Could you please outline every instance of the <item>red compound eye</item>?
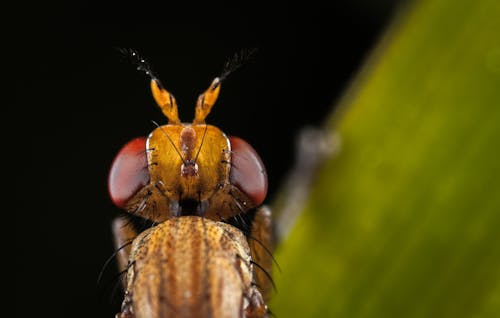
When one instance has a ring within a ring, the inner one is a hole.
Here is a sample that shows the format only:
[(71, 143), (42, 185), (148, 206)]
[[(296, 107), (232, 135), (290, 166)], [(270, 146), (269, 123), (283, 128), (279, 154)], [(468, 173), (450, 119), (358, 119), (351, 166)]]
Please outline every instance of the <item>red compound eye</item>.
[(259, 156), (252, 146), (242, 139), (237, 137), (229, 137), (231, 148), (231, 168), (229, 178), (231, 183), (248, 196), (251, 201), (256, 205), (260, 205), (264, 200), (266, 196), (268, 187), (266, 170)]
[(146, 138), (142, 137), (131, 140), (125, 145), (116, 156), (111, 167), (108, 180), (108, 190), (111, 198), (114, 204), (121, 208), (124, 208), (127, 202), (143, 187), (149, 183), (149, 172), (147, 167)]

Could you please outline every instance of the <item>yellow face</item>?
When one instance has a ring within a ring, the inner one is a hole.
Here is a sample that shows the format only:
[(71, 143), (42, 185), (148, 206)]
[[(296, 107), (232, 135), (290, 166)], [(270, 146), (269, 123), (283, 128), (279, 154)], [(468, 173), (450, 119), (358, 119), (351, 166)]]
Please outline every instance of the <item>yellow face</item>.
[[(213, 196), (216, 191), (227, 183), (230, 169), (230, 146), (229, 139), (217, 127), (209, 125), (195, 125), (185, 124), (183, 125), (167, 125), (156, 128), (148, 138), (147, 147), (150, 177), (150, 183), (160, 188), (163, 195), (171, 202), (175, 202), (169, 210), (176, 210), (175, 204), (189, 208), (190, 200), (196, 206), (192, 208), (203, 209), (204, 204)], [(186, 211), (169, 211), (175, 215)], [(186, 212), (190, 214), (197, 214), (195, 210)], [(207, 212), (201, 210), (197, 212)]]

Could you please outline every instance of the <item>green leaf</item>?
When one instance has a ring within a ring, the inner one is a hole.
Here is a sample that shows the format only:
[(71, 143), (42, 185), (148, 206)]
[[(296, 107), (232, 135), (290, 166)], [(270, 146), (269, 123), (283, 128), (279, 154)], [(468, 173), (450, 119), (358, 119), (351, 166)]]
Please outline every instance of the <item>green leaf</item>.
[(288, 238), (280, 245), (276, 257), (282, 272), (275, 271), (274, 276), (278, 289), (269, 308), (279, 317), (500, 317), (500, 1), (479, 1), (425, 0), (415, 2), (393, 22), (365, 66), (346, 93), (326, 126), (342, 138), (341, 152), (323, 165), (311, 190), (307, 205)]

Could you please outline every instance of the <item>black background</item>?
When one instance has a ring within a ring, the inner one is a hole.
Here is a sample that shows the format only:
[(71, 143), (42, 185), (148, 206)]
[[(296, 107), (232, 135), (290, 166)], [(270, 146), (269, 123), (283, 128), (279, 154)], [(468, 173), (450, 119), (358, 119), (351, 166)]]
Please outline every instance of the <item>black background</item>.
[(196, 98), (222, 70), (224, 62), (242, 48), (259, 48), (255, 58), (233, 74), (223, 83), (220, 97), (206, 121), (229, 134), (244, 137), (259, 152), (268, 170), (270, 201), (293, 162), (294, 139), (301, 126), (320, 124), (379, 37), (380, 33), (398, 8), (396, 0), (374, 1), (331, 1), (328, 6), (308, 3), (257, 6), (252, 2), (222, 5), (206, 2), (202, 5), (191, 3), (182, 6), (166, 2), (159, 6), (142, 4), (110, 3), (96, 6), (85, 3), (28, 5), (21, 10), (20, 20), (8, 30), (15, 35), (16, 63), (5, 62), (16, 69), (14, 116), (7, 116), (3, 121), (14, 121), (16, 129), (10, 134), (15, 143), (12, 152), (16, 153), (14, 210), (16, 217), (16, 312), (19, 317), (37, 316), (58, 317), (112, 317), (120, 305), (120, 290), (113, 296), (115, 262), (105, 269), (102, 282), (97, 284), (97, 277), (105, 261), (113, 252), (110, 223), (119, 211), (111, 203), (107, 195), (107, 174), (114, 155), (126, 141), (134, 137), (148, 134), (154, 127), (151, 121), (167, 123), (152, 99), (147, 78), (121, 57), (114, 47), (133, 47), (148, 59), (164, 84), (177, 98), (181, 120), (191, 122)]

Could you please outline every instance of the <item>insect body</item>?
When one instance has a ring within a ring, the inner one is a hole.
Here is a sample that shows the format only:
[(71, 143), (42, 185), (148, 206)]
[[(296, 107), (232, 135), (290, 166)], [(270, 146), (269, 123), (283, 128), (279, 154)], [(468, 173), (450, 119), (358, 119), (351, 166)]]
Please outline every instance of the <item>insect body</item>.
[[(256, 151), (245, 141), (236, 137), (228, 137), (217, 127), (205, 124), (205, 119), (216, 100), (220, 90), (221, 78), (216, 78), (205, 92), (198, 97), (193, 123), (180, 123), (175, 99), (152, 73), (143, 60), (139, 67), (151, 76), (151, 88), (154, 99), (168, 119), (168, 125), (159, 126), (146, 138), (137, 138), (125, 145), (116, 157), (111, 168), (108, 185), (111, 198), (114, 203), (136, 217), (152, 221), (155, 225), (139, 234), (131, 222), (121, 217), (114, 220), (113, 227), (120, 269), (127, 271), (124, 299), (119, 317), (268, 317), (268, 311), (265, 303), (269, 297), (270, 280), (267, 276), (271, 269), (271, 215), (267, 208), (261, 206), (267, 191), (267, 178), (264, 166)], [(240, 229), (228, 223), (232, 218), (243, 215), (252, 222), (246, 228)]]

